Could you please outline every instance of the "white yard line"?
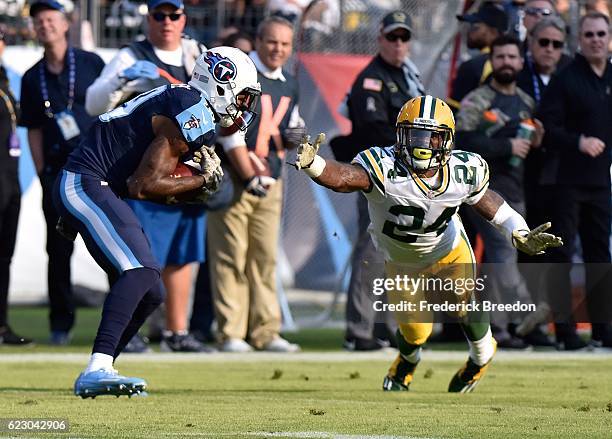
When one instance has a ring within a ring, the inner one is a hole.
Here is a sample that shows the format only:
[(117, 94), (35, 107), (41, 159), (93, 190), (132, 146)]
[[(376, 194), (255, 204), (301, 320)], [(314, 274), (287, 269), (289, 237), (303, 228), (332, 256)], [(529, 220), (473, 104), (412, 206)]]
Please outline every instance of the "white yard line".
[[(277, 353), (254, 352), (250, 353), (224, 353), (202, 354), (170, 353), (124, 354), (119, 357), (120, 363), (135, 362), (199, 362), (208, 363), (259, 362), (331, 362), (390, 361), (397, 355), (397, 351), (390, 349), (384, 351), (359, 353), (335, 352)], [(541, 351), (513, 352), (506, 351), (498, 352), (495, 357), (495, 362), (568, 360), (579, 360), (612, 359), (612, 350), (602, 349), (597, 349), (593, 351), (575, 352)], [(43, 362), (68, 363), (82, 363), (88, 360), (90, 354), (78, 353), (1, 353), (0, 357), (0, 363)], [(465, 359), (468, 351), (426, 351), (423, 352), (423, 361), (459, 361)]]

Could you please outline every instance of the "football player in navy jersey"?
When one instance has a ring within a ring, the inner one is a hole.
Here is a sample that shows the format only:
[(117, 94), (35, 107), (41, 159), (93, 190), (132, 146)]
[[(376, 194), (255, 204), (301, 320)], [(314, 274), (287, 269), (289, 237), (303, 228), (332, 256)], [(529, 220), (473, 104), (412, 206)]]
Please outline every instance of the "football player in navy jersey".
[[(107, 273), (118, 278), (107, 296), (89, 364), (76, 380), (74, 388), (75, 394), (84, 398), (101, 394), (128, 395), (143, 393), (147, 384), (143, 379), (121, 376), (113, 367), (113, 362), (154, 309), (163, 301), (163, 287), (160, 277), (160, 270), (138, 220), (124, 198), (144, 199), (164, 203), (187, 191), (199, 191), (202, 200), (216, 190), (222, 176), (219, 160), (211, 146), (218, 128), (237, 136), (244, 136), (260, 91), (255, 67), (247, 55), (235, 48), (219, 47), (200, 55), (188, 84), (162, 86), (140, 95), (109, 112), (102, 114), (77, 148), (71, 154), (56, 183), (55, 202), (64, 220), (65, 227), (79, 232), (92, 256)], [(178, 163), (191, 158), (203, 168), (201, 174), (177, 178), (170, 177)]]

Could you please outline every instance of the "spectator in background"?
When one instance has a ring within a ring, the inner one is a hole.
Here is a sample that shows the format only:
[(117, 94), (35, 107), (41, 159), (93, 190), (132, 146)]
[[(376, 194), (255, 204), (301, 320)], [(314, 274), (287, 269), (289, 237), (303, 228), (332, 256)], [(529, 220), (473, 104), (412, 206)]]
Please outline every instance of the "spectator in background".
[[(543, 94), (553, 74), (560, 69), (564, 59), (571, 59), (563, 54), (566, 38), (566, 27), (564, 21), (555, 14), (539, 20), (531, 29), (525, 57), (525, 65), (517, 80), (517, 85), (534, 99), (536, 106), (540, 103)], [(524, 185), (526, 220), (529, 225), (534, 227), (550, 220), (550, 210), (548, 203), (556, 189), (550, 180), (551, 168), (555, 168), (557, 161), (554, 149), (548, 151), (544, 145), (542, 148), (532, 149), (524, 161)], [(550, 309), (545, 296), (544, 275), (544, 266), (535, 263), (547, 262), (547, 255), (530, 256), (520, 252), (519, 259), (521, 271), (538, 307), (537, 311), (525, 319), (517, 329), (517, 335), (522, 336), (530, 344), (537, 346), (551, 346), (549, 339), (537, 326), (548, 318)]]
[(566, 33), (564, 20), (557, 16), (551, 16), (539, 21), (530, 31), (530, 37), (527, 43), (527, 49), (525, 59), (525, 66), (518, 76), (517, 81), (520, 88), (531, 96), (535, 100), (536, 106), (540, 103), (543, 93), (551, 78), (552, 74), (567, 64), (562, 62), (563, 56), (563, 48), (565, 47)]
[(3, 29), (0, 28), (0, 243), (0, 305), (0, 344), (15, 345), (24, 345), (29, 344), (33, 341), (14, 333), (8, 323), (8, 298), (11, 260), (14, 252), (21, 200), (21, 194), (18, 175), (18, 162), (21, 152), (16, 130), (19, 106), (10, 89), (6, 70), (1, 63), (5, 46)]
[[(87, 109), (95, 115), (109, 110), (139, 92), (147, 91), (161, 85), (186, 83), (198, 57), (206, 48), (189, 37), (182, 36), (186, 18), (181, 0), (150, 0), (147, 4), (149, 10), (147, 40), (134, 42), (119, 51), (102, 72), (100, 76), (87, 92)], [(166, 322), (161, 344), (162, 350), (180, 352), (203, 352), (211, 350), (187, 332), (187, 317), (192, 281), (193, 262), (202, 262), (204, 258), (205, 211), (203, 207), (195, 205), (166, 206), (146, 201), (129, 200), (129, 204), (139, 219), (150, 242), (155, 256), (163, 269), (162, 278), (167, 292), (165, 300), (166, 310)], [(131, 352), (142, 352), (148, 349), (141, 337), (136, 336), (125, 349)]]
[(608, 268), (611, 259), (609, 246), (611, 211), (610, 173), (612, 138), (612, 76), (608, 48), (610, 40), (608, 16), (593, 11), (580, 19), (578, 33), (580, 50), (569, 65), (552, 78), (542, 98), (539, 113), (546, 129), (545, 146), (557, 155), (556, 173), (550, 180), (556, 187), (551, 196), (551, 217), (553, 233), (562, 236), (564, 246), (549, 252), (549, 261), (553, 263), (549, 275), (549, 297), (552, 301), (556, 324), (556, 335), (559, 349), (572, 350), (584, 348), (587, 344), (577, 335), (572, 313), (569, 269), (575, 249), (576, 235), (580, 236), (586, 275), (586, 304), (592, 326), (592, 338), (594, 345), (612, 347), (612, 337), (609, 289), (611, 284)]
[[(420, 80), (418, 70), (409, 58), (412, 33), (412, 25), (410, 17), (402, 11), (388, 13), (383, 19), (377, 39), (379, 50), (378, 54), (355, 79), (347, 101), (349, 117), (352, 123), (352, 133), (347, 137), (334, 138), (332, 147), (338, 160), (349, 161), (360, 152), (374, 145), (387, 146), (396, 143), (395, 122), (401, 108), (409, 99), (424, 94), (424, 88)], [(391, 313), (376, 313), (373, 307), (374, 296), (370, 293), (373, 277), (383, 277), (383, 255), (376, 251), (367, 229), (370, 222), (366, 198), (360, 193), (357, 203), (359, 234), (353, 255), (351, 279), (348, 294), (346, 312), (347, 323), (344, 347), (349, 350), (377, 350), (389, 343), (395, 346), (395, 333), (397, 326)]]
[(507, 30), (508, 22), (508, 17), (501, 6), (488, 2), (484, 2), (476, 13), (457, 16), (458, 21), (469, 23), (469, 29), (467, 35), (467, 48), (481, 50), (481, 54), (461, 64), (458, 69), (451, 89), (451, 96), (447, 101), (455, 111), (459, 108), (461, 100), (471, 91), (488, 80), (491, 70), (490, 60), (488, 55), (490, 43)]
[(39, 43), (44, 47), (43, 58), (24, 74), (21, 86), (21, 118), (19, 124), (28, 129), (28, 139), (34, 163), (43, 191), (43, 210), (47, 226), (48, 280), (48, 290), (50, 306), (51, 343), (61, 345), (69, 343), (69, 334), (75, 319), (75, 311), (71, 281), (70, 261), (73, 250), (73, 242), (64, 239), (56, 230), (58, 215), (52, 201), (52, 191), (55, 180), (68, 155), (78, 144), (82, 134), (88, 130), (94, 120), (85, 110), (85, 91), (103, 69), (104, 63), (98, 55), (72, 47), (68, 44), (67, 35), (69, 24), (63, 5), (55, 0), (42, 0), (31, 4), (30, 11)]
[(304, 11), (310, 4), (312, 0), (268, 0), (266, 6), (267, 10), (270, 15), (277, 16), (284, 18), (295, 26), (298, 26), (301, 17)]
[(544, 18), (553, 16), (557, 16), (556, 6), (552, 0), (526, 0), (523, 9), (523, 18), (522, 23), (525, 29), (525, 49), (527, 49), (527, 42), (530, 37), (531, 31), (538, 22)]
[[(451, 107), (455, 113), (459, 110), (462, 99), (470, 92), (479, 86), (489, 81), (491, 72), (491, 64), (489, 54), (490, 43), (507, 30), (509, 19), (502, 5), (489, 2), (483, 2), (476, 13), (456, 16), (458, 20), (469, 24), (466, 44), (469, 49), (480, 50), (480, 54), (462, 63), (457, 71), (451, 87), (451, 95), (446, 101)], [(442, 328), (442, 332), (431, 338), (430, 342), (462, 341), (464, 337), (456, 323), (444, 322)], [(475, 225), (471, 223), (467, 206), (462, 205), (459, 209), (459, 214), (463, 220), (466, 233), (473, 247), (476, 248), (476, 230)]]
[(213, 292), (221, 350), (231, 352), (247, 352), (253, 349), (283, 352), (297, 352), (300, 346), (289, 342), (279, 335), (281, 327), (281, 313), (277, 295), (276, 271), (277, 253), (282, 203), (281, 164), (286, 148), (298, 145), (304, 132), (303, 124), (298, 111), (298, 84), (283, 68), (292, 53), (293, 25), (282, 17), (270, 17), (258, 25), (254, 51), (250, 55), (258, 71), (258, 78), (262, 88), (262, 94), (256, 110), (257, 116), (247, 133), (239, 132), (219, 139), (230, 165), (230, 171), (235, 187), (234, 199), (230, 207), (209, 213), (208, 222), (208, 251)]
[[(212, 297), (209, 264), (208, 257), (205, 257), (205, 261), (200, 264), (195, 284), (191, 317), (189, 327), (192, 334), (201, 342), (210, 342), (215, 340), (212, 331), (212, 326), (214, 319), (214, 307)], [(237, 31), (223, 38), (221, 45), (238, 48), (248, 54), (254, 49), (254, 43), (251, 37), (247, 32)]]
[(252, 37), (247, 33), (242, 31), (238, 31), (231, 34), (224, 38), (222, 42), (223, 46), (235, 47), (241, 50), (247, 54), (254, 50), (254, 42)]
[[(516, 85), (516, 79), (523, 66), (519, 39), (508, 35), (499, 37), (492, 42), (490, 56), (492, 68), (492, 78), (489, 84), (482, 85), (468, 94), (462, 101), (457, 117), (457, 148), (478, 153), (486, 160), (490, 168), (490, 188), (500, 194), (513, 209), (523, 215), (525, 211), (523, 192), (523, 160), (532, 148), (539, 147), (543, 133), (542, 125), (537, 121), (533, 139), (529, 140), (519, 136), (518, 131), (521, 122), (532, 117), (535, 107), (534, 100)], [(498, 303), (510, 303), (517, 299), (528, 300), (529, 296), (517, 266), (517, 250), (494, 226), (472, 210), (466, 211), (484, 241), (486, 266), (482, 269), (488, 274), (487, 292)], [(491, 328), (500, 348), (523, 349), (527, 347), (526, 343), (513, 335), (507, 325), (519, 323), (518, 316), (511, 316), (501, 313), (491, 313)], [(486, 121), (486, 113), (494, 115), (495, 120)]]

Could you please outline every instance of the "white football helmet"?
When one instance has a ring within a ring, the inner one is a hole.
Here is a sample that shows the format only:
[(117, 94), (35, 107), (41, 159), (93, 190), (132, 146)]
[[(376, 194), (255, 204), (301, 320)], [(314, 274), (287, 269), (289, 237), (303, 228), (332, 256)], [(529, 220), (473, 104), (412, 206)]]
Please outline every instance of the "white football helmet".
[(188, 84), (200, 91), (206, 98), (218, 119), (218, 123), (225, 128), (234, 126), (244, 131), (255, 116), (254, 110), (257, 103), (257, 99), (261, 93), (261, 87), (257, 80), (257, 70), (249, 56), (237, 48), (222, 46), (210, 49), (199, 56), (196, 62), (192, 76)]

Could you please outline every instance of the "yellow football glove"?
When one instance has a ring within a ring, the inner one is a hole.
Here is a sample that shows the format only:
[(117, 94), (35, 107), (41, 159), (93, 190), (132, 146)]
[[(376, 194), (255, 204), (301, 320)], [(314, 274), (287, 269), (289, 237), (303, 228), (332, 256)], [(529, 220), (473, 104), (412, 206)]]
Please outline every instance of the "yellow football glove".
[(554, 247), (559, 247), (563, 245), (562, 239), (561, 238), (549, 233), (545, 233), (543, 232), (551, 227), (551, 223), (547, 222), (539, 226), (528, 232), (515, 230), (512, 235), (514, 246), (519, 250), (529, 255), (536, 255), (543, 254), (547, 248)]
[(297, 149), (296, 160), (294, 166), (299, 170), (308, 168), (312, 163), (319, 150), (321, 143), (323, 143), (325, 139), (325, 133), (319, 133), (316, 138), (314, 143), (310, 143), (310, 136), (306, 134), (303, 138)]

